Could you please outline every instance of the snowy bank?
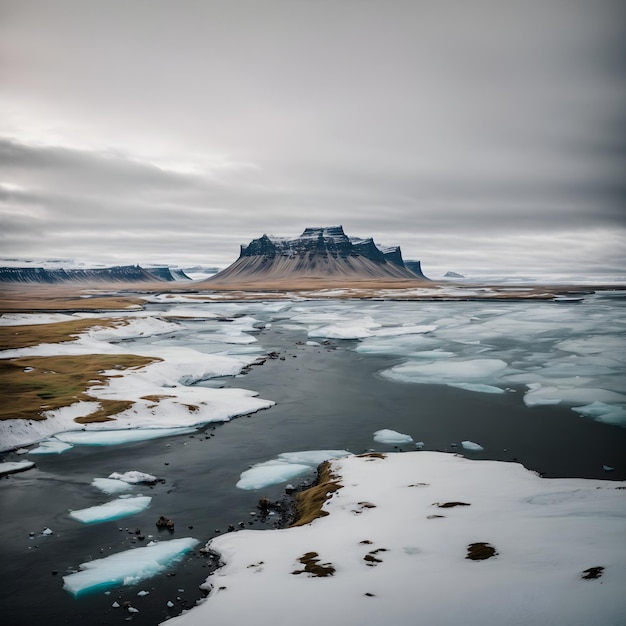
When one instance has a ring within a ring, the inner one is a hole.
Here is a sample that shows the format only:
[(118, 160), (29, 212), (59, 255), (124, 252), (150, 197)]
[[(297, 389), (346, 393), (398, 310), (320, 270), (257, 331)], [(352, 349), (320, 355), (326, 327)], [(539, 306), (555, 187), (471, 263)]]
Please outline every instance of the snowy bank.
[(252, 623), (262, 626), (276, 624), (277, 611), (296, 620), (302, 626), (326, 624), (392, 625), (436, 624), (440, 626), (514, 624), (527, 625), (566, 624), (576, 626), (623, 624), (626, 606), (622, 583), (626, 578), (626, 545), (623, 540), (626, 517), (626, 484), (607, 481), (575, 479), (543, 479), (518, 464), (490, 461), (473, 461), (454, 455), (432, 452), (413, 452), (392, 454), (353, 456), (331, 461), (331, 470), (342, 485), (323, 506), (329, 515), (297, 528), (268, 531), (247, 530), (217, 537), (208, 546), (220, 554), (225, 566), (208, 577), (205, 587), (211, 590), (206, 602), (167, 622), (168, 626), (226, 625)]

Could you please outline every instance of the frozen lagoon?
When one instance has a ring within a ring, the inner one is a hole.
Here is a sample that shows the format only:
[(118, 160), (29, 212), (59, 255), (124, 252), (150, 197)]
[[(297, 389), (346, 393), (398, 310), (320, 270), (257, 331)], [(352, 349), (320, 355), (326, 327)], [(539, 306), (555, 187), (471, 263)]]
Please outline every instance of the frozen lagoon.
[[(15, 511), (0, 542), (8, 561), (1, 581), (7, 594), (6, 613), (17, 625), (38, 619), (53, 624), (72, 618), (118, 624), (121, 616), (110, 604), (130, 598), (150, 624), (193, 604), (201, 595), (198, 589), (212, 563), (196, 552), (189, 552), (175, 568), (176, 577), (156, 576), (141, 583), (151, 594), (137, 600), (137, 586), (111, 588), (111, 596), (88, 592), (76, 599), (62, 589), (61, 577), (82, 563), (137, 548), (135, 529), (162, 539), (170, 537), (154, 528), (157, 516), (163, 513), (177, 522), (174, 537), (191, 533), (203, 542), (239, 521), (252, 528), (272, 528), (273, 518), (263, 522), (253, 515), (259, 496), (280, 497), (284, 483), (253, 492), (235, 488), (241, 474), (254, 465), (267, 462), (290, 450), (390, 451), (395, 444), (377, 444), (372, 433), (386, 428), (407, 435), (429, 450), (463, 451), (462, 441), (478, 442), (485, 450), (466, 453), (473, 459), (517, 460), (549, 476), (624, 479), (625, 428), (596, 421), (593, 407), (588, 417), (573, 411), (570, 403), (526, 405), (527, 382), (500, 379), (497, 371), (474, 383), (501, 387), (499, 395), (460, 389), (442, 381), (399, 382), (385, 378), (382, 373), (413, 360), (450, 361), (497, 359), (507, 363), (506, 376), (544, 377), (543, 388), (576, 389), (558, 359), (580, 360), (586, 368), (584, 388), (621, 393), (613, 383), (622, 375), (623, 305), (598, 296), (572, 308), (550, 303), (478, 303), (310, 302), (189, 304), (190, 309), (207, 308), (207, 318), (176, 322), (179, 329), (168, 334), (125, 338), (109, 349), (156, 353), (164, 347), (183, 347), (205, 356), (250, 357), (276, 351), (286, 360), (272, 359), (242, 375), (197, 380), (190, 388), (245, 387), (278, 404), (257, 414), (222, 425), (214, 423), (177, 436), (100, 446), (76, 445), (62, 453), (36, 456), (37, 467), (4, 480), (0, 494), (2, 509)], [(134, 469), (164, 478), (166, 483), (132, 492), (153, 496), (150, 509), (125, 520), (85, 526), (67, 518), (67, 510), (93, 507), (104, 499), (101, 492), (90, 485), (93, 478)], [(305, 345), (310, 332), (331, 324), (368, 328), (369, 336), (359, 340), (315, 338), (320, 345)], [(255, 343), (218, 343), (230, 323), (216, 322), (210, 315), (241, 315), (259, 320), (230, 332), (249, 334)], [(42, 594), (41, 608), (29, 607), (24, 590), (35, 583)], [(599, 416), (620, 410), (620, 404), (602, 401)], [(167, 313), (170, 307), (156, 303), (149, 315)], [(44, 525), (55, 530), (52, 536), (39, 538)], [(577, 357), (558, 346), (578, 349)], [(415, 449), (415, 444), (399, 444), (399, 449)], [(561, 371), (546, 370), (547, 364), (558, 365)], [(490, 340), (474, 334), (472, 325)], [(609, 352), (593, 352), (602, 344)], [(609, 474), (602, 465), (616, 468)], [(557, 309), (563, 325), (554, 316)]]

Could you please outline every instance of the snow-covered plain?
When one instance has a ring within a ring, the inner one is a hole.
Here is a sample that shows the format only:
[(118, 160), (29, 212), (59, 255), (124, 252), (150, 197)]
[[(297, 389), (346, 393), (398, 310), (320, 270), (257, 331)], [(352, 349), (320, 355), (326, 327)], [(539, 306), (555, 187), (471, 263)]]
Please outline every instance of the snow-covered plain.
[(282, 623), (280, 614), (303, 626), (325, 624), (357, 624), (361, 626), (433, 624), (448, 626), (522, 625), (621, 626), (626, 612), (626, 597), (622, 591), (626, 573), (626, 544), (623, 540), (626, 517), (625, 483), (575, 479), (544, 479), (516, 464), (491, 461), (471, 461), (455, 455), (432, 452), (391, 453), (385, 457), (353, 456), (332, 461), (332, 471), (342, 486), (323, 507), (330, 514), (302, 527), (269, 531), (247, 530), (214, 538), (209, 544), (226, 565), (210, 576), (204, 586), (210, 593), (205, 602), (178, 617), (166, 622), (168, 626), (251, 624), (266, 626)]
[[(249, 316), (238, 317), (231, 322), (218, 324), (212, 320), (204, 321), (203, 337), (210, 337), (211, 350), (204, 351), (201, 346), (180, 345), (181, 341), (168, 345), (168, 338), (174, 334), (188, 331), (184, 324), (160, 319), (158, 315), (134, 312), (122, 318), (126, 323), (112, 328), (93, 328), (83, 333), (74, 341), (1, 351), (0, 358), (93, 354), (133, 354), (154, 358), (155, 362), (142, 368), (104, 372), (108, 379), (106, 384), (92, 386), (87, 393), (94, 398), (93, 402), (82, 401), (45, 413), (46, 420), (5, 420), (0, 423), (0, 449), (6, 450), (43, 440), (56, 434), (78, 429), (75, 419), (89, 414), (99, 407), (98, 399), (133, 401), (131, 408), (117, 414), (114, 421), (83, 424), (81, 428), (86, 434), (76, 433), (65, 437), (64, 441), (73, 444), (106, 445), (173, 434), (164, 432), (159, 435), (152, 433), (150, 429), (167, 429), (199, 426), (214, 421), (226, 421), (234, 416), (255, 412), (273, 405), (272, 401), (258, 398), (256, 392), (243, 389), (212, 389), (192, 385), (196, 382), (222, 376), (234, 376), (264, 353), (260, 349), (250, 350), (246, 345), (257, 341), (250, 333), (255, 331), (256, 320)], [(63, 452), (57, 440), (39, 445), (38, 454)], [(88, 432), (118, 430), (115, 435), (89, 438)], [(55, 316), (34, 315), (38, 323), (52, 323), (58, 321)], [(155, 343), (142, 343), (135, 340), (155, 337)], [(24, 316), (13, 320), (24, 324)]]

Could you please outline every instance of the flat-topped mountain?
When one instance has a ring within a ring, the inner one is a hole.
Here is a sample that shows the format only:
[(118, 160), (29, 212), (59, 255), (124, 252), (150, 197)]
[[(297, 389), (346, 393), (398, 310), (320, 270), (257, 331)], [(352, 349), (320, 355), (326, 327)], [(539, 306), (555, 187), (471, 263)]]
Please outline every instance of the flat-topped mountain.
[(213, 283), (245, 283), (284, 280), (313, 279), (380, 280), (428, 280), (421, 272), (408, 269), (403, 262), (400, 246), (378, 247), (371, 238), (348, 237), (341, 226), (308, 228), (298, 237), (293, 239), (268, 235), (253, 240), (247, 245), (242, 245), (239, 258), (231, 265), (206, 281)]

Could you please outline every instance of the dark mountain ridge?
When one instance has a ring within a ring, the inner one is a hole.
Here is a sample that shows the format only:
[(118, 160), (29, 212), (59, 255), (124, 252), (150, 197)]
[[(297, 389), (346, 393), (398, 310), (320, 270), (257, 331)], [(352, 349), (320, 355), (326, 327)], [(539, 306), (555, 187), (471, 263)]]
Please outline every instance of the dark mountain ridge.
[(138, 265), (129, 266), (117, 266), (105, 268), (81, 269), (16, 267), (0, 267), (0, 282), (17, 283), (33, 283), (44, 284), (110, 282), (118, 283), (143, 282), (170, 282), (180, 280), (191, 280), (180, 270), (171, 270), (167, 267), (158, 267), (146, 269)]

